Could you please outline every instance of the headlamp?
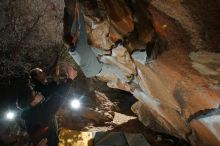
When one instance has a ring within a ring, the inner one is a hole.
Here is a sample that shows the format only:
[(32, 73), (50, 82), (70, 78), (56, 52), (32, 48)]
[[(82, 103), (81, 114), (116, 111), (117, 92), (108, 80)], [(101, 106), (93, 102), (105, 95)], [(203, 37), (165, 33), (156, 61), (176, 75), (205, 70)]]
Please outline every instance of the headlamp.
[(70, 103), (71, 108), (74, 109), (79, 109), (81, 106), (80, 100), (78, 99), (73, 99)]
[(13, 111), (7, 111), (5, 114), (5, 118), (10, 121), (14, 120), (16, 116), (16, 113)]

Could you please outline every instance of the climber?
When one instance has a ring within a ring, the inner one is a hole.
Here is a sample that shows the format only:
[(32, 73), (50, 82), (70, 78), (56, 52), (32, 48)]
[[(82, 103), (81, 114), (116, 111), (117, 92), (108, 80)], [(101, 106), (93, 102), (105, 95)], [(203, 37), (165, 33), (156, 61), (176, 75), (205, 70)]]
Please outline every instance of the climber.
[(35, 68), (30, 71), (31, 80), (32, 82), (35, 86), (34, 90), (37, 91), (41, 92), (45, 87), (47, 85), (47, 81), (45, 72), (40, 68)]
[[(21, 115), (25, 122), (28, 134), (29, 134), (31, 143), (33, 143), (33, 146), (37, 145), (41, 140), (46, 138), (48, 142), (47, 146), (57, 146), (58, 144), (58, 133), (56, 125), (55, 115), (61, 105), (64, 101), (64, 99), (67, 95), (72, 81), (77, 75), (77, 73), (72, 67), (68, 66), (67, 68), (66, 66), (67, 80), (63, 82), (56, 86), (56, 90), (52, 92), (46, 97), (39, 92), (38, 91), (34, 91), (32, 87), (30, 85), (26, 85), (21, 93), (18, 101), (18, 105), (22, 108), (22, 113)], [(47, 86), (44, 87), (47, 88)]]
[[(30, 71), (31, 81), (34, 86), (34, 90), (38, 92), (40, 92), (46, 97), (48, 97), (56, 88), (59, 83), (58, 82), (60, 81), (51, 80), (53, 81), (48, 82), (47, 78), (46, 77), (46, 73), (40, 68), (35, 68)], [(60, 75), (58, 75), (59, 71), (57, 70), (56, 70), (56, 77)]]
[(70, 10), (68, 10), (68, 7), (64, 8), (64, 42), (68, 44), (70, 48), (69, 51), (70, 55), (72, 56), (75, 61), (80, 67), (86, 77), (93, 77), (101, 71), (102, 67), (103, 64), (99, 62), (95, 53), (89, 45), (88, 43), (87, 36), (85, 28), (83, 13), (82, 7), (80, 3), (76, 0), (70, 5), (75, 5), (73, 16), (69, 15), (73, 12)]

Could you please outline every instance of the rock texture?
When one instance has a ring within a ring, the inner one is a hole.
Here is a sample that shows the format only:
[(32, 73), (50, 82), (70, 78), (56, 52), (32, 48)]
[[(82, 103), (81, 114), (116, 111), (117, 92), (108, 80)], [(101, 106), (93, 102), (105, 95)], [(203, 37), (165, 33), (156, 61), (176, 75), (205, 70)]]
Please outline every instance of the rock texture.
[(220, 114), (219, 110), (216, 111), (211, 113), (205, 116), (202, 116), (194, 120), (190, 123), (190, 125), (192, 129), (192, 134), (190, 138), (192, 142), (192, 145), (197, 145), (204, 146), (209, 145), (216, 146), (220, 144), (220, 136), (219, 138), (220, 132), (220, 122), (219, 124), (220, 118)]
[(194, 50), (204, 49), (207, 50), (218, 52), (220, 51), (219, 41), (220, 27), (219, 29), (220, 22), (218, 19), (220, 2), (218, 1), (213, 1), (207, 4), (207, 1), (203, 0), (194, 1), (186, 0), (180, 0), (182, 1), (174, 0), (161, 1), (159, 0), (153, 0), (151, 1), (152, 7), (153, 7), (164, 13), (170, 17), (174, 19), (179, 23), (180, 23), (184, 30), (188, 33), (191, 38), (190, 43), (194, 46)]
[(0, 51), (1, 57), (0, 62), (1, 66), (0, 71), (0, 79), (19, 75), (21, 72), (30, 70), (33, 67), (40, 66), (45, 67), (52, 63), (56, 57), (58, 52), (64, 49), (62, 39), (62, 32), (63, 28), (62, 21), (63, 14), (64, 2), (55, 0), (51, 1), (45, 1), (41, 0), (37, 1), (27, 0), (10, 0), (6, 1), (0, 1), (0, 20), (1, 18), (0, 27)]
[[(87, 24), (86, 28), (91, 46), (97, 49), (100, 53), (97, 57), (104, 64), (102, 70), (96, 77), (102, 81), (106, 82), (109, 87), (123, 90), (129, 92), (135, 96), (138, 100), (132, 107), (133, 112), (136, 113), (140, 121), (146, 126), (156, 131), (169, 134), (185, 140), (189, 142), (193, 145), (210, 145), (215, 146), (220, 145), (219, 123), (220, 121), (219, 116), (220, 94), (220, 80), (219, 76), (220, 72), (220, 27), (220, 22), (218, 18), (220, 14), (220, 2), (200, 0), (195, 1), (189, 0), (168, 0), (164, 1), (158, 0), (99, 0), (95, 1), (84, 0), (83, 2), (85, 19)], [(45, 53), (44, 65), (50, 64), (54, 52), (61, 54), (62, 43), (60, 43), (62, 35), (62, 28), (63, 2), (53, 1), (51, 2), (39, 1), (39, 5), (36, 1), (21, 0), (23, 1), (14, 0), (16, 1), (1, 2), (0, 7), (5, 8), (1, 10), (0, 16), (2, 20), (0, 24), (1, 42), (1, 50), (4, 54), (1, 63), (3, 66), (0, 71), (6, 76), (13, 73), (24, 66), (29, 69), (32, 65), (31, 61), (37, 62), (39, 55)], [(84, 114), (88, 121), (92, 121), (96, 123), (112, 120), (114, 115), (104, 113), (97, 110), (84, 109)], [(74, 17), (74, 1), (65, 0), (66, 7), (70, 16)], [(58, 47), (57, 51), (47, 52), (47, 48), (51, 48), (55, 43)], [(16, 62), (22, 62), (22, 65), (16, 64), (9, 59), (15, 57)], [(28, 48), (38, 48), (36, 50), (29, 54)], [(103, 108), (109, 108), (113, 105), (103, 106)], [(22, 50), (26, 51), (23, 53), (15, 53)], [(105, 117), (97, 120), (96, 116)], [(13, 53), (22, 57), (13, 56)], [(101, 98), (106, 104), (107, 101)], [(14, 66), (7, 67), (9, 64)], [(8, 8), (9, 5), (13, 6)]]
[[(138, 99), (138, 102), (132, 106), (132, 110), (138, 115), (140, 121), (146, 126), (160, 132), (164, 132), (189, 141), (194, 145), (198, 145), (198, 140), (207, 138), (205, 134), (201, 134), (197, 131), (209, 131), (208, 136), (213, 135), (219, 139), (219, 135), (203, 122), (203, 119), (195, 120), (198, 116), (219, 108), (220, 103), (219, 78), (219, 54), (207, 52), (191, 52), (197, 50), (201, 50), (219, 52), (218, 47), (217, 38), (213, 39), (207, 36), (205, 38), (202, 32), (207, 33), (211, 36), (219, 33), (218, 28), (214, 34), (208, 27), (215, 27), (211, 20), (215, 18), (217, 12), (218, 2), (209, 4), (215, 9), (208, 12), (211, 18), (209, 18), (210, 22), (206, 22), (202, 27), (200, 24), (205, 19), (195, 14), (191, 15), (195, 4), (197, 10), (203, 12), (204, 5), (201, 0), (196, 4), (186, 1), (161, 1), (153, 0), (149, 2), (141, 0), (139, 1), (115, 1), (115, 3), (107, 1), (101, 1), (104, 5), (105, 16), (108, 15), (104, 22), (109, 24), (108, 28), (112, 27), (116, 33), (116, 37), (112, 37), (111, 28), (108, 33), (104, 28), (104, 34), (110, 34), (100, 39), (95, 33), (91, 33), (91, 44), (101, 50), (109, 50), (101, 45), (94, 44), (106, 44), (107, 40), (111, 40), (109, 47), (114, 41), (116, 46), (111, 47), (111, 54), (106, 55), (102, 54), (100, 61), (104, 63), (103, 70), (96, 76), (101, 80), (107, 82), (108, 87), (116, 88), (130, 92)], [(101, 31), (98, 23), (96, 28), (94, 26), (92, 32), (97, 30)], [(215, 118), (213, 123), (218, 122), (219, 118)], [(218, 142), (213, 144), (206, 141), (211, 145), (218, 145)], [(212, 124), (216, 129), (219, 126)], [(206, 6), (207, 10), (209, 10), (209, 6)], [(193, 137), (189, 139), (189, 134)], [(201, 13), (207, 16), (208, 14)], [(114, 12), (118, 10), (118, 13)]]

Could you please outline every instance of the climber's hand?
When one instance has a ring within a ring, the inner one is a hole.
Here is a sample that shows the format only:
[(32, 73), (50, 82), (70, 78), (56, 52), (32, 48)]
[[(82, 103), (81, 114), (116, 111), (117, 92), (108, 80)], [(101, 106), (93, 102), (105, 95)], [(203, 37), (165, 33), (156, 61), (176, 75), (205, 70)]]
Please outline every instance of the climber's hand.
[(65, 68), (67, 76), (67, 78), (72, 80), (76, 78), (77, 74), (77, 70), (75, 70), (72, 66), (65, 64)]

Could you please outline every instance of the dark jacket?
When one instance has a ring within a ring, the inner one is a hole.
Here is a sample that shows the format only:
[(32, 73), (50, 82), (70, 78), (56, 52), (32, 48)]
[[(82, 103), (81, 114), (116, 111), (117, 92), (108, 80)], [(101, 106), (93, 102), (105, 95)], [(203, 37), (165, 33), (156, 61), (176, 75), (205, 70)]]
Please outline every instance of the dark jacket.
[(53, 93), (55, 92), (53, 91), (56, 91), (59, 86), (57, 82), (53, 81), (49, 82), (48, 82), (44, 84), (43, 84), (39, 82), (36, 82), (35, 85), (34, 90), (42, 93), (43, 96), (47, 98), (48, 97)]
[[(58, 139), (57, 126), (55, 118), (55, 115), (62, 103), (63, 103), (64, 99), (67, 95), (70, 88), (71, 82), (69, 81), (59, 85), (55, 85), (53, 84), (45, 86), (42, 91), (43, 96), (48, 95), (43, 102), (39, 104), (34, 107), (30, 107), (26, 109), (22, 112), (22, 118), (24, 119), (28, 134), (29, 134), (31, 141), (34, 145), (34, 146), (43, 138), (47, 138), (48, 140), (48, 146), (57, 146), (58, 144)], [(51, 89), (53, 89), (53, 93), (52, 91)], [(47, 93), (45, 92), (50, 91)]]

